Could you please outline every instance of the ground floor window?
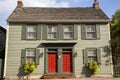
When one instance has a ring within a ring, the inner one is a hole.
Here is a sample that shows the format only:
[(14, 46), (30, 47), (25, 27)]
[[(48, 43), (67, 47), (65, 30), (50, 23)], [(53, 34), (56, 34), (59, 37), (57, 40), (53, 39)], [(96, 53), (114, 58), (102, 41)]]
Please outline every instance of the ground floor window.
[(24, 63), (28, 62), (32, 63), (30, 62), (35, 62), (36, 65), (39, 65), (39, 61), (40, 57), (39, 59), (40, 52), (39, 49), (33, 48), (25, 48), (27, 49), (22, 49), (21, 52), (21, 64), (24, 65)]
[(97, 61), (97, 49), (87, 49), (88, 61), (89, 62), (93, 61)]
[(35, 62), (35, 49), (26, 49), (26, 62)]
[(87, 49), (83, 49), (83, 63), (86, 64), (87, 64), (92, 61), (96, 61), (99, 65), (101, 62), (101, 56), (100, 49), (98, 48), (85, 48)]

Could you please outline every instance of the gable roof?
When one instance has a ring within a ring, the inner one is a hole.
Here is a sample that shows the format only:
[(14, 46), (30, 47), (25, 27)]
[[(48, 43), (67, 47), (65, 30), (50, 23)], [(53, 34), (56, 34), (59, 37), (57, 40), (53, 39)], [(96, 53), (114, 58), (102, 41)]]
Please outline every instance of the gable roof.
[(94, 7), (78, 8), (48, 8), (32, 7), (16, 7), (16, 8), (8, 18), (7, 21), (10, 22), (109, 22), (110, 20), (100, 8), (98, 9), (92, 8)]

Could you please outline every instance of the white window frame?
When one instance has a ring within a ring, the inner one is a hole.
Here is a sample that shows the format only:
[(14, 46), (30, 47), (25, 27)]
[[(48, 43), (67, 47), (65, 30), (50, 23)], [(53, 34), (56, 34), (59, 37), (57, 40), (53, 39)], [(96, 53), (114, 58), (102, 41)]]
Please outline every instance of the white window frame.
[[(26, 33), (27, 39), (37, 39), (37, 25), (27, 25), (27, 28)], [(30, 35), (35, 36), (33, 37), (27, 37)], [(30, 27), (34, 29), (35, 30), (30, 29)]]
[[(92, 61), (96, 61), (97, 63), (97, 48), (88, 48), (87, 51), (88, 63)], [(91, 53), (88, 51), (92, 51), (96, 53)]]
[[(26, 49), (26, 62), (31, 62), (29, 63), (35, 62), (35, 55), (36, 53), (35, 49)], [(32, 51), (33, 52), (28, 52), (28, 51)], [(31, 56), (31, 54), (32, 54), (32, 55)]]
[[(87, 24), (85, 27), (85, 32), (86, 30), (85, 34), (86, 32), (85, 36), (86, 34), (86, 39), (96, 39), (97, 38), (96, 25), (94, 24)], [(89, 37), (89, 35), (92, 36), (94, 37)], [(93, 30), (92, 31), (92, 29), (93, 29)]]
[[(47, 38), (50, 39), (57, 39), (57, 25), (48, 25), (47, 34), (48, 35)], [(50, 27), (52, 27), (51, 30), (50, 32)], [(50, 35), (51, 35), (51, 36), (50, 37)]]
[[(74, 26), (72, 25), (64, 25), (63, 28), (63, 38), (66, 39), (73, 39), (74, 37)], [(69, 29), (68, 27), (71, 27), (71, 32)], [(68, 28), (68, 30), (65, 31), (65, 28)], [(66, 35), (69, 35), (69, 37), (67, 36), (66, 38)], [(71, 36), (71, 37), (70, 38), (70, 36)]]

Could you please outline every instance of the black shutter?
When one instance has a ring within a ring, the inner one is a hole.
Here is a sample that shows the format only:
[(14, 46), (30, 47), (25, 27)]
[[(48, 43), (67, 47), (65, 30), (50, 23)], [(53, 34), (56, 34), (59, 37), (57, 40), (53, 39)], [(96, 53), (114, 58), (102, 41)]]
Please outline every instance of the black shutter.
[(99, 47), (97, 50), (97, 63), (101, 63), (101, 53)]
[(36, 49), (35, 61), (35, 64), (38, 65), (39, 65), (39, 60), (40, 56), (39, 52), (40, 53), (38, 49)]
[(23, 49), (21, 51), (21, 65), (25, 65), (24, 64), (26, 61), (26, 51), (27, 50)]
[(74, 25), (74, 39), (77, 40), (78, 38), (78, 32), (77, 25)]
[(86, 49), (83, 49), (83, 63), (86, 65), (88, 65), (88, 57)]
[(21, 39), (24, 40), (27, 38), (26, 32), (27, 28), (26, 24), (23, 24), (22, 29), (21, 33), (22, 31), (21, 35)]
[(41, 38), (41, 27), (40, 23), (37, 27), (37, 39), (40, 40)]
[(81, 39), (84, 39), (82, 40), (86, 39), (86, 33), (85, 28), (85, 24), (82, 24), (81, 27)]

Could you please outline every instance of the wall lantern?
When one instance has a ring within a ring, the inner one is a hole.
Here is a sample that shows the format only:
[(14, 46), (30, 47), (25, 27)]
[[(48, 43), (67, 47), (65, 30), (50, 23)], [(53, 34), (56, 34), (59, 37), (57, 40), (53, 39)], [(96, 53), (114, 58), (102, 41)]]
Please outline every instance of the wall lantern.
[(40, 57), (43, 57), (43, 52), (41, 52), (40, 55)]
[(73, 56), (76, 57), (77, 57), (77, 52), (78, 51), (74, 52)]

